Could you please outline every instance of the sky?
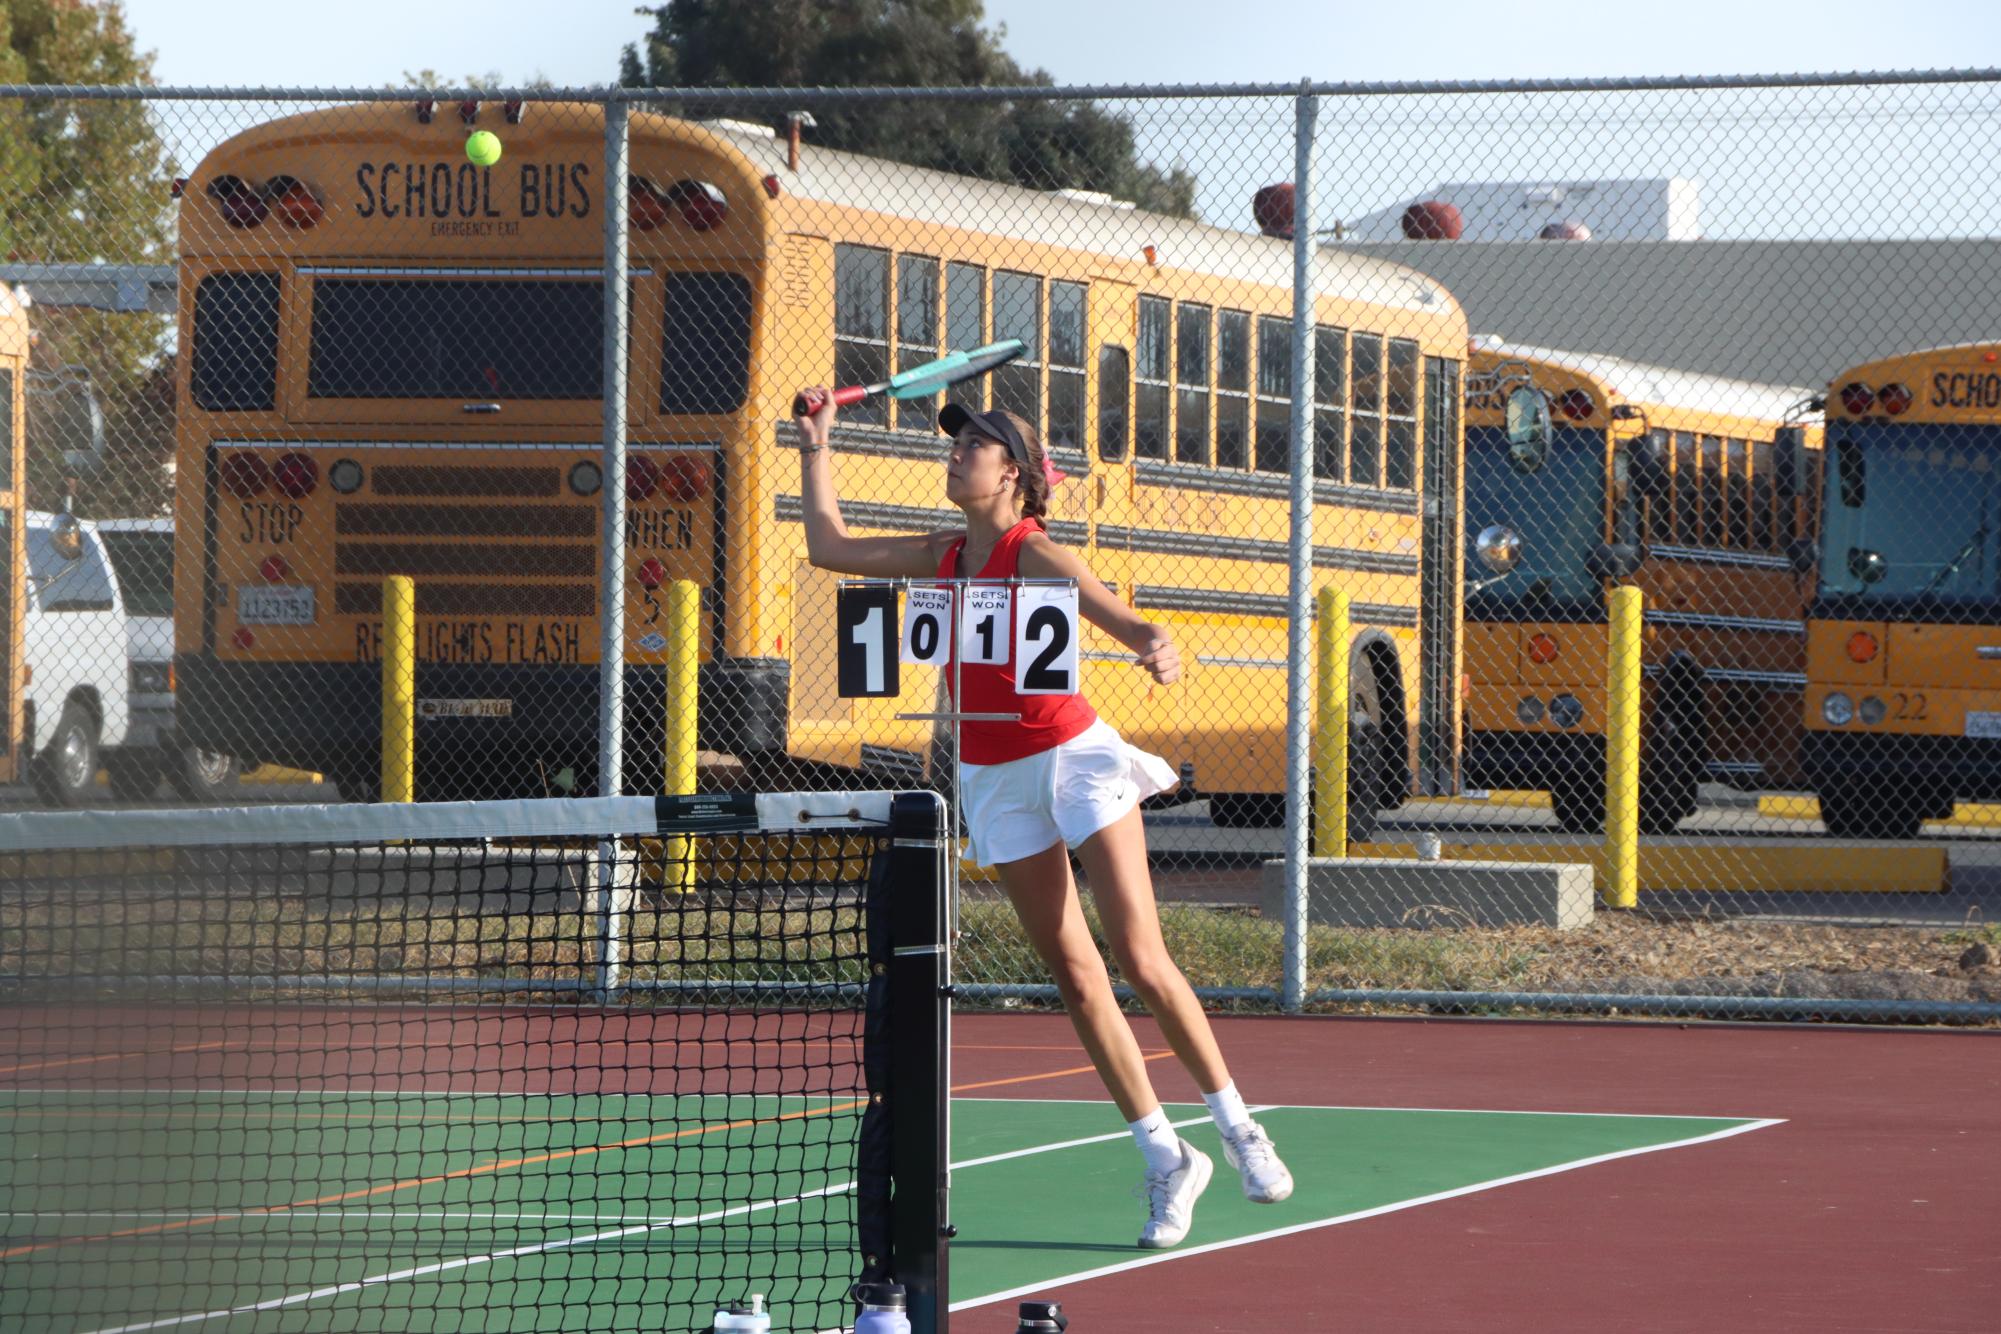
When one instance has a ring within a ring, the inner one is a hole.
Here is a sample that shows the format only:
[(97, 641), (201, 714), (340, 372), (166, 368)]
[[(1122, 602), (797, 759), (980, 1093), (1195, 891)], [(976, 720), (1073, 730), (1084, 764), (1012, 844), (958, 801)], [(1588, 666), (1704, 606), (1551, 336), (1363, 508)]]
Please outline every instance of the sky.
[[(1993, 235), (2001, 218), (2001, 174), (1990, 147), (2001, 135), (2001, 84), (1977, 88), (1462, 99), (1354, 99), (1323, 103), (1316, 167), (1322, 181), (1315, 225), (1399, 207), (1441, 182), (1676, 176), (1701, 182), (1703, 234), (1714, 237)], [(2001, 66), (2001, 25), (1975, 0), (1912, 0), (1893, 10), (1878, 2), (1681, 0), (1665, 5), (1434, 0), (1421, 6), (1317, 0), (989, 0), (987, 18), (1018, 62), (1076, 85), (1529, 78)], [(348, 0), (274, 41), (269, 0), (125, 0), (129, 21), (161, 84), (188, 86), (383, 86), (417, 70), (591, 87), (615, 78), (619, 48), (652, 27), (630, 0), (486, 0), (472, 8), (395, 0)], [(1145, 159), (1194, 171), (1199, 215), (1224, 226), (1248, 227), (1251, 193), (1292, 173), (1289, 100), (1123, 103)], [(180, 104), (170, 136), (185, 163), (262, 111), (224, 104)]]

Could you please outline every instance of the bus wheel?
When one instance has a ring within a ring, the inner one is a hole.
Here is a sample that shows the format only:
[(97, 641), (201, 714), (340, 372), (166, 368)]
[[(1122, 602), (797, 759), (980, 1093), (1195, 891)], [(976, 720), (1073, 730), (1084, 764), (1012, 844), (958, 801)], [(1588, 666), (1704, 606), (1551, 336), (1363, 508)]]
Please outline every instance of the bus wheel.
[(1876, 793), (1857, 788), (1822, 789), (1819, 795), (1821, 817), (1830, 837), (1849, 839), (1911, 839), (1918, 836), (1924, 815), (1921, 805), (1898, 794)]
[(1579, 778), (1568, 781), (1559, 779), (1551, 789), (1552, 811), (1560, 827), (1572, 834), (1602, 834), (1605, 817), (1605, 807), (1602, 775), (1587, 778)]
[(1219, 828), (1276, 828), (1284, 823), (1284, 800), (1282, 794), (1241, 792), (1217, 792), (1209, 794), (1211, 822)]

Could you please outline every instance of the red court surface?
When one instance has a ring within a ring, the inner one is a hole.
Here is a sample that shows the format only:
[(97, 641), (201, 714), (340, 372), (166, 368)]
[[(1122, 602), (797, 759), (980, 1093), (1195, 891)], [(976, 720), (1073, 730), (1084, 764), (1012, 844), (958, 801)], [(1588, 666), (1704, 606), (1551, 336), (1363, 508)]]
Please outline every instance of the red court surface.
[[(1566, 1331), (1679, 1330), (1990, 1332), (2001, 1328), (2001, 1034), (1763, 1026), (1300, 1018), (1218, 1018), (1215, 1025), (1240, 1089), (1255, 1103), (1780, 1118), (1786, 1123), (1682, 1151), (1629, 1157), (1368, 1218), (1192, 1255), (1050, 1290), (1070, 1314), (1072, 1334), (1256, 1334), (1276, 1330)], [(963, 1096), (1097, 1099), (1104, 1095), (1062, 1015), (963, 1015), (956, 1019), (954, 1085)], [(1163, 1101), (1198, 1101), (1199, 1095), (1146, 1019), (1136, 1023)], [(1009, 1334), (1010, 1302), (956, 1313), (954, 1334)], [(1236, 1190), (1235, 1176), (1220, 1162), (1213, 1190)], [(1271, 1207), (1273, 1228), (1284, 1227), (1283, 1204)]]

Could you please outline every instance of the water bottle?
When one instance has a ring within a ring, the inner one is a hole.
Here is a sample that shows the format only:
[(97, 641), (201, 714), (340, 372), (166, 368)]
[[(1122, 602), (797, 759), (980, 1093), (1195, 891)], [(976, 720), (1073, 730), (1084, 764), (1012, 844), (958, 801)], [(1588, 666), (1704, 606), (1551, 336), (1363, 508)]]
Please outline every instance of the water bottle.
[(867, 1283), (856, 1286), (855, 1295), (860, 1304), (860, 1311), (854, 1326), (854, 1334), (911, 1334), (911, 1325), (908, 1318), (906, 1290), (902, 1285), (893, 1283)]
[(769, 1314), (765, 1311), (765, 1294), (757, 1293), (749, 1296), (746, 1300), (732, 1303), (727, 1307), (716, 1312), (712, 1326), (713, 1334), (770, 1334), (771, 1326)]
[(1060, 1334), (1067, 1329), (1067, 1319), (1063, 1314), (1060, 1301), (1023, 1301), (1019, 1304), (1017, 1334)]

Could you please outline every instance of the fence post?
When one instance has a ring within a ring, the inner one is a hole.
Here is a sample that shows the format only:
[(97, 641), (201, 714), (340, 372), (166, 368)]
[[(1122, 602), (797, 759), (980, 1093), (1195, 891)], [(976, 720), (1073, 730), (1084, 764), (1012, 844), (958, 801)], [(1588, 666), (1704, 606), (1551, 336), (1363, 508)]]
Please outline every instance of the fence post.
[(1638, 815), (1640, 766), (1643, 594), (1637, 587), (1618, 587), (1610, 593), (1607, 683), (1605, 863), (1607, 868), (1606, 905), (1615, 908), (1637, 907), (1638, 865)]
[(1312, 677), (1312, 545), (1314, 512), (1312, 434), (1314, 359), (1314, 240), (1311, 204), (1311, 158), (1318, 99), (1305, 79), (1296, 97), (1295, 170), (1293, 185), (1292, 414), (1290, 425), (1290, 478), (1288, 704), (1286, 759), (1287, 789), (1285, 859), (1287, 895), (1283, 937), (1282, 1005), (1288, 1010), (1300, 1010), (1305, 999), (1307, 939), (1308, 804), (1311, 799)]
[[(665, 705), (663, 792), (667, 795), (693, 795), (697, 781), (697, 725), (700, 646), (699, 589), (692, 580), (677, 580), (670, 586), (668, 652), (664, 675)], [(692, 842), (679, 837), (668, 840), (663, 888), (669, 892), (689, 892), (696, 881), (691, 860)]]
[[(612, 96), (604, 102), (604, 170), (602, 195), (603, 281), (601, 496), (602, 530), (599, 566), (600, 682), (597, 791), (602, 795), (619, 795), (623, 785), (625, 537), (626, 473), (626, 352), (629, 315), (628, 270), (628, 103)], [(621, 910), (617, 843), (601, 839), (590, 867), (599, 947), (595, 983), (599, 1000), (612, 1001), (621, 984), (624, 928), (630, 913)]]
[(1341, 858), (1348, 856), (1348, 755), (1350, 600), (1346, 591), (1330, 585), (1322, 588), (1317, 598), (1318, 668), (1314, 773), (1314, 856)]
[(383, 640), (381, 698), (380, 800), (384, 802), (410, 802), (414, 801), (415, 609), (414, 580), (409, 576), (387, 576), (382, 589)]

